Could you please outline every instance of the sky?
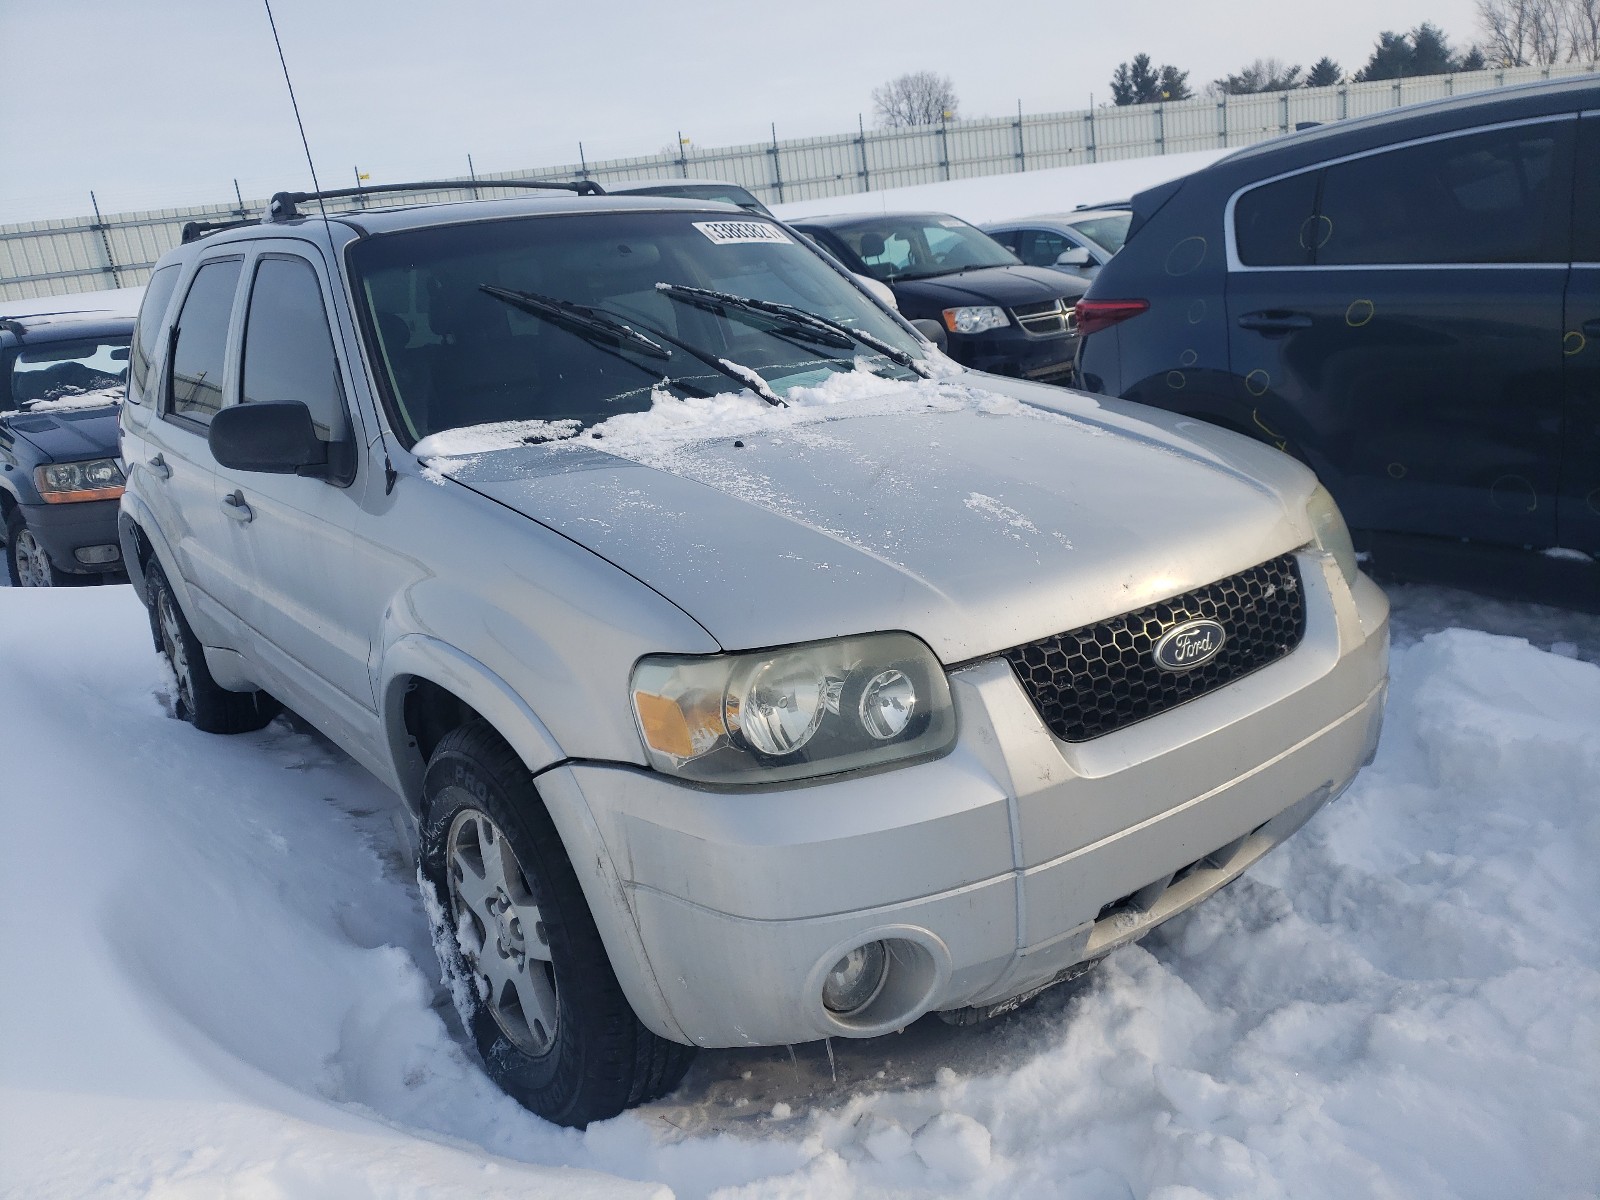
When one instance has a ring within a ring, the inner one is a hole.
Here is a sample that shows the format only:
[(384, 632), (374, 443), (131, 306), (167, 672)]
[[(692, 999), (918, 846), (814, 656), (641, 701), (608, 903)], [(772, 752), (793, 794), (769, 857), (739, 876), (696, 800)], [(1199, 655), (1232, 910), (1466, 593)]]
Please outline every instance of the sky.
[[(1194, 90), (1260, 56), (1306, 65), (1327, 54), (1352, 73), (1364, 63), (1379, 33), (1435, 22), (1460, 46), (1478, 38), (1474, 0), (1345, 0), (1336, 4), (1235, 0), (1225, 6), (1184, 0), (1134, 0), (1120, 5), (1043, 0), (978, 5), (969, 0), (812, 0), (793, 9), (741, 0), (553, 4), (538, 0), (275, 0), (274, 11), (323, 186), (348, 186), (357, 166), (377, 183), (466, 174), (468, 153), (480, 173), (577, 162), (580, 141), (588, 161), (659, 152), (683, 137), (705, 147), (799, 137), (845, 132), (870, 113), (872, 88), (906, 71), (933, 70), (953, 79), (963, 117), (1072, 110), (1107, 101), (1112, 71), (1140, 51), (1189, 71)], [(82, 215), (93, 189), (103, 212), (218, 202), (231, 197), (235, 179), (247, 200), (310, 182), (262, 0), (0, 0), (0, 223)]]

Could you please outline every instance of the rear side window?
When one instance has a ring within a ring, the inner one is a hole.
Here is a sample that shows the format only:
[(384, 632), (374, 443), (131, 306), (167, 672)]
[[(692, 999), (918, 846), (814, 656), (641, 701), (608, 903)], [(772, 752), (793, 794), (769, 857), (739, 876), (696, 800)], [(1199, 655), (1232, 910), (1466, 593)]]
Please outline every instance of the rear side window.
[(297, 401), (307, 404), (320, 439), (332, 442), (345, 439), (348, 428), (336, 355), (317, 275), (309, 263), (297, 258), (262, 258), (255, 273), (247, 312), (242, 369), (242, 397), (244, 402)]
[(180, 264), (171, 264), (155, 272), (147, 284), (140, 308), (130, 358), (131, 385), (128, 390), (127, 400), (134, 403), (142, 403), (151, 364), (160, 332), (162, 317), (181, 273)]
[(1310, 264), (1318, 241), (1327, 230), (1314, 216), (1317, 190), (1321, 172), (1312, 171), (1282, 179), (1243, 193), (1235, 205), (1234, 215), (1236, 250), (1240, 262), (1248, 266), (1297, 266)]
[(1587, 117), (1581, 120), (1573, 210), (1575, 216), (1573, 258), (1577, 262), (1600, 263), (1600, 221), (1595, 220), (1595, 214), (1600, 213), (1600, 117)]
[(178, 334), (171, 365), (171, 391), (169, 414), (208, 423), (221, 404), (227, 333), (242, 263), (239, 259), (211, 262), (202, 266), (188, 292), (178, 319)]
[(1492, 130), (1433, 141), (1328, 166), (1324, 174), (1318, 219), (1316, 263), (1337, 265), (1566, 262), (1568, 258), (1571, 205), (1571, 167), (1576, 121), (1566, 120)]

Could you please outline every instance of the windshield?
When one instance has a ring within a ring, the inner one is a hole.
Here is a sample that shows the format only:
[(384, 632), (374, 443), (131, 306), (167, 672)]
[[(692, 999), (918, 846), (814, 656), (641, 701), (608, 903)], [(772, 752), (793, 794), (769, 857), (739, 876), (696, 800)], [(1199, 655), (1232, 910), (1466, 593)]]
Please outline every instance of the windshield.
[[(921, 344), (815, 253), (776, 223), (756, 218), (708, 218), (704, 213), (615, 212), (553, 215), (479, 222), (380, 235), (353, 243), (347, 255), (375, 351), (404, 429), (414, 441), (444, 430), (504, 421), (575, 422), (570, 432), (652, 404), (652, 389), (664, 382), (680, 394), (707, 395), (739, 390), (746, 379), (780, 399), (785, 392), (861, 366), (888, 377), (918, 377), (902, 360), (921, 357)], [(799, 323), (710, 303), (688, 303), (680, 289), (695, 289), (792, 306), (866, 336), (823, 336)], [(892, 355), (868, 343), (885, 342)]]
[(9, 406), (0, 395), (0, 407), (20, 408), (33, 402), (57, 400), (126, 384), (131, 335), (110, 336), (22, 344), (16, 353), (10, 375)]
[(1129, 211), (1106, 216), (1071, 222), (1073, 228), (1111, 253), (1119, 251), (1126, 240), (1133, 214)]
[(1015, 265), (1021, 261), (988, 235), (955, 217), (936, 215), (892, 217), (835, 228), (831, 230), (859, 257), (870, 275), (884, 281), (924, 278), (976, 268)]

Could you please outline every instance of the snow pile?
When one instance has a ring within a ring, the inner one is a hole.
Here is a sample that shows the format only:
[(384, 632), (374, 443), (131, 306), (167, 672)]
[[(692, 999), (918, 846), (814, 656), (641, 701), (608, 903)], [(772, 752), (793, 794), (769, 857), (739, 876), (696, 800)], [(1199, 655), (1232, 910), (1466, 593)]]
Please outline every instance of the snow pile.
[[(246, 1197), (279, 1200), (439, 1197), (972, 1196), (1393, 1198), (1593, 1195), (1600, 1180), (1600, 893), (1593, 885), (1600, 854), (1600, 620), (1519, 606), (1480, 608), (1433, 589), (1407, 590), (1389, 719), (1379, 757), (1347, 794), (1233, 887), (1072, 985), (991, 1026), (954, 1030), (932, 1020), (876, 1042), (706, 1053), (674, 1097), (576, 1134), (542, 1124), (493, 1088), (469, 1053), (435, 963), (394, 798), (326, 743), (281, 719), (260, 734), (210, 738), (170, 718), (170, 691), (130, 588), (101, 587), (0, 597), (0, 675), (7, 697), (7, 756), (0, 806), (14, 848), (1, 875), (0, 1195), (11, 1197)], [(1541, 643), (1447, 626), (1470, 615), (1534, 629)]]
[(70, 387), (66, 387), (46, 398), (24, 402), (22, 410), (30, 413), (74, 411), (122, 405), (126, 394), (126, 386), (119, 384), (114, 386), (95, 390), (86, 390)]

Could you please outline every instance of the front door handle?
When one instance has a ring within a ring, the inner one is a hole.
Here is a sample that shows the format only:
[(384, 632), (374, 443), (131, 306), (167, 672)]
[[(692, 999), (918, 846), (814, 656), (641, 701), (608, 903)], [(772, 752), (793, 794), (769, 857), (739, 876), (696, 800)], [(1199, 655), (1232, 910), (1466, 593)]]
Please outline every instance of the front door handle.
[(147, 460), (147, 466), (153, 475), (163, 480), (169, 479), (171, 475), (171, 469), (165, 461), (163, 455), (159, 453)]
[(222, 503), (225, 511), (229, 517), (241, 523), (247, 523), (253, 520), (253, 512), (240, 491), (237, 490), (223, 497)]
[(1269, 335), (1284, 334), (1295, 331), (1309, 329), (1312, 325), (1312, 320), (1309, 315), (1278, 310), (1269, 310), (1244, 315), (1238, 318), (1237, 324), (1241, 328)]

